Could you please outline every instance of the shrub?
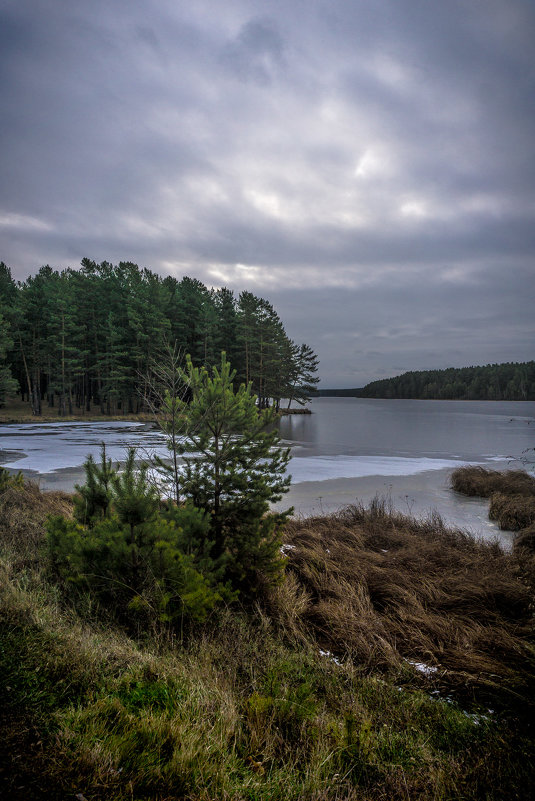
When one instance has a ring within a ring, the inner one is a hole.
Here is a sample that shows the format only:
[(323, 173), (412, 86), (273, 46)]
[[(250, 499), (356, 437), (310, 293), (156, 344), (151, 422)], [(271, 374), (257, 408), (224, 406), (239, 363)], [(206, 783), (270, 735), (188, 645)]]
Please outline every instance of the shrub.
[(178, 545), (183, 532), (174, 522), (159, 517), (133, 528), (120, 522), (116, 517), (101, 521), (90, 528), (61, 517), (51, 517), (48, 527), (48, 547), (52, 569), (67, 587), (94, 595), (105, 608), (115, 610), (122, 619), (143, 615), (167, 622), (179, 620), (203, 621), (221, 598), (220, 593), (196, 567), (194, 557), (182, 552)]
[(0, 492), (2, 492), (10, 487), (17, 486), (22, 486), (24, 482), (23, 474), (19, 471), (16, 475), (12, 475), (8, 470), (0, 466)]
[(147, 481), (147, 467), (143, 464), (136, 470), (134, 449), (130, 449), (124, 471), (120, 475), (113, 471), (103, 448), (100, 468), (89, 457), (85, 464), (87, 483), (78, 488), (77, 521), (58, 516), (51, 517), (48, 523), (47, 544), (51, 569), (64, 585), (79, 595), (88, 593), (99, 601), (102, 606), (116, 612), (122, 620), (154, 619), (165, 622), (203, 621), (222, 597), (231, 598), (231, 593), (219, 583), (216, 563), (210, 559), (209, 520), (203, 512), (189, 505), (181, 509), (171, 508), (160, 512), (158, 495)]

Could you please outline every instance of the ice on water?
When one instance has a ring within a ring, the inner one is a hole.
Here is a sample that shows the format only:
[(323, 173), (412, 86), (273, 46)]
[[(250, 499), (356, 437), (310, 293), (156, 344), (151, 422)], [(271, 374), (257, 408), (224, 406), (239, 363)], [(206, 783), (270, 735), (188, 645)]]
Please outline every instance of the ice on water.
[(292, 460), (290, 470), (294, 484), (310, 481), (317, 481), (342, 478), (360, 478), (368, 476), (404, 476), (413, 475), (431, 470), (452, 469), (458, 467), (464, 463), (458, 460), (422, 457), (376, 456), (349, 456), (340, 455), (330, 456), (299, 457)]
[(11, 454), (16, 453), (17, 457), (9, 461), (3, 461), (4, 467), (34, 471), (39, 474), (48, 473), (64, 468), (73, 468), (81, 466), (90, 453), (98, 459), (102, 442), (106, 445), (107, 456), (114, 461), (124, 461), (128, 447), (134, 446), (139, 449), (140, 455), (156, 453), (164, 458), (168, 453), (164, 437), (160, 431), (149, 428), (146, 424), (115, 421), (109, 422), (42, 423), (38, 424), (4, 425), (0, 426), (0, 449)]
[[(124, 460), (127, 448), (135, 445), (141, 457), (156, 454), (162, 458), (168, 455), (165, 438), (161, 432), (142, 423), (108, 422), (43, 423), (0, 426), (0, 449), (18, 454), (16, 458), (4, 462), (5, 467), (34, 471), (40, 474), (49, 473), (62, 468), (75, 468), (81, 466), (90, 453), (98, 459), (101, 443), (105, 443), (108, 457), (115, 461)], [(387, 476), (402, 475), (413, 475), (426, 471), (457, 467), (461, 462), (450, 459), (416, 457), (353, 455), (333, 455), (329, 456), (298, 456), (292, 460), (289, 469), (294, 484), (310, 481), (318, 481), (340, 478), (356, 478), (375, 475)]]

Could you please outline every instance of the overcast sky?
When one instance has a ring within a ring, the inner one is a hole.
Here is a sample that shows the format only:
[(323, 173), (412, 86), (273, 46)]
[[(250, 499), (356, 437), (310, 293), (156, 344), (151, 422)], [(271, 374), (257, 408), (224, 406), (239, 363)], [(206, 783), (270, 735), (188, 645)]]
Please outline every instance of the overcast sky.
[(351, 387), (408, 370), (534, 359), (535, 276), (535, 2), (529, 0), (173, 0), (0, 0), (1, 113), (0, 118), (0, 256), (22, 280), (48, 262), (53, 268), (77, 267), (84, 256), (100, 261), (130, 260), (165, 275), (197, 277), (208, 285), (251, 291), (272, 301), (293, 340), (307, 342), (320, 356), (321, 387)]

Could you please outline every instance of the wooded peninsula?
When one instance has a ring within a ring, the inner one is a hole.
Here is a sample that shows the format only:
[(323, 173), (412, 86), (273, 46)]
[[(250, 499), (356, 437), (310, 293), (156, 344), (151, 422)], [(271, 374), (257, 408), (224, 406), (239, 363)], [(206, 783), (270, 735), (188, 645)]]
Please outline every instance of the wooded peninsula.
[(43, 407), (61, 416), (95, 412), (110, 415), (147, 412), (148, 377), (152, 366), (170, 358), (170, 351), (183, 360), (188, 353), (196, 366), (218, 364), (222, 350), (236, 371), (236, 383), (251, 384), (260, 408), (279, 407), (280, 401), (305, 403), (317, 383), (318, 358), (309, 346), (291, 341), (274, 307), (266, 300), (244, 290), (237, 299), (229, 288), (209, 289), (197, 279), (162, 277), (131, 262), (98, 263), (83, 258), (80, 269), (57, 271), (46, 265), (24, 282), (14, 282), (8, 267), (0, 262), (0, 407), (8, 395), (18, 391), (35, 416), (43, 414)]
[(397, 399), (485, 400), (535, 400), (535, 361), (519, 363), (511, 362), (506, 363), (426, 371), (410, 371), (396, 377), (374, 381), (362, 388), (348, 389), (331, 389), (319, 390), (318, 394), (323, 397), (351, 397)]

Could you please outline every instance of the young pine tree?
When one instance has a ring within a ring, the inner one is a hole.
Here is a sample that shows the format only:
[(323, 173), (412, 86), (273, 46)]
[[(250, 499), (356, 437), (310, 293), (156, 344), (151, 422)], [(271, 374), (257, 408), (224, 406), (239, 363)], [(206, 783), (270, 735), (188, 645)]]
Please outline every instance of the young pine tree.
[(281, 447), (276, 424), (276, 412), (267, 409), (260, 411), (250, 387), (242, 384), (236, 391), (233, 384), (235, 375), (222, 352), (220, 369), (195, 368), (190, 358), (182, 375), (191, 392), (191, 401), (177, 400), (183, 422), (184, 438), (176, 445), (184, 461), (182, 492), (195, 506), (208, 512), (214, 545), (213, 557), (225, 561), (227, 577), (235, 588), (249, 595), (254, 593), (259, 574), (274, 580), (281, 567), (279, 555), (280, 540), (279, 529), (291, 510), (282, 514), (269, 514), (269, 503), (280, 499), (289, 488), (291, 477), (285, 474), (290, 455), (289, 449)]
[(210, 557), (209, 521), (203, 512), (188, 505), (160, 511), (158, 495), (147, 481), (147, 465), (136, 466), (134, 449), (130, 450), (122, 474), (113, 470), (103, 448), (99, 467), (90, 456), (85, 464), (86, 484), (79, 486), (75, 512), (78, 521), (55, 516), (49, 519), (47, 529), (47, 542), (51, 571), (59, 578), (73, 600), (88, 595), (98, 600), (102, 607), (129, 626), (151, 622), (180, 623), (181, 633), (186, 622), (201, 622), (222, 599), (232, 600), (234, 596), (230, 589), (220, 583), (219, 578), (222, 572)]
[(77, 492), (74, 498), (74, 514), (77, 521), (90, 527), (99, 520), (109, 517), (112, 498), (112, 483), (117, 471), (113, 468), (111, 459), (107, 459), (105, 444), (101, 443), (100, 464), (96, 463), (91, 453), (83, 465), (85, 473), (85, 481), (83, 485), (75, 484)]

